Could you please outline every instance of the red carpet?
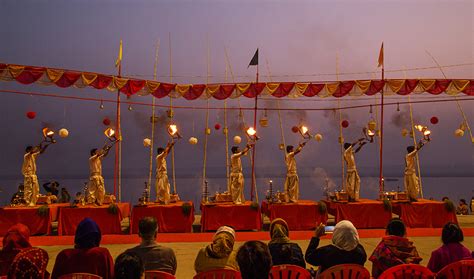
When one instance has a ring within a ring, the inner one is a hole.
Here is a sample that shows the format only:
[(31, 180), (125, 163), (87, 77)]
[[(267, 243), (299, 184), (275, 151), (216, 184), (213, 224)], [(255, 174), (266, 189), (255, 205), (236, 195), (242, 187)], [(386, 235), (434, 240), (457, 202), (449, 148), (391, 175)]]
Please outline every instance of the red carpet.
[[(162, 233), (158, 235), (158, 242), (210, 242), (214, 233)], [(44, 246), (67, 245), (72, 245), (74, 241), (74, 236), (35, 236), (30, 237), (30, 241), (33, 246)], [(103, 235), (101, 244), (131, 244), (138, 243), (140, 240), (137, 234), (132, 235)], [(409, 237), (440, 237), (441, 233), (441, 228), (417, 228), (415, 229), (408, 229), (407, 233)], [(261, 232), (236, 232), (237, 241), (260, 240), (268, 241), (270, 238), (269, 233), (260, 231)], [(386, 232), (382, 229), (362, 229), (358, 230), (360, 238), (381, 238)], [(308, 240), (313, 236), (314, 232), (312, 231), (293, 231), (289, 233), (292, 240)], [(463, 231), (465, 237), (474, 237), (474, 228), (464, 228)], [(330, 238), (332, 235), (328, 235), (323, 238)]]

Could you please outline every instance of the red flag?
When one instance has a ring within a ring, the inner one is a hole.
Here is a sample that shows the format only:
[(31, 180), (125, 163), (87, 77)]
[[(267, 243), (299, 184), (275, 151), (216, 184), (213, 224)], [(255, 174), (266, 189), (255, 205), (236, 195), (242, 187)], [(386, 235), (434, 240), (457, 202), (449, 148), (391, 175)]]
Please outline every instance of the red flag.
[(382, 43), (379, 54), (378, 63), (378, 67), (384, 66), (384, 48), (383, 41)]

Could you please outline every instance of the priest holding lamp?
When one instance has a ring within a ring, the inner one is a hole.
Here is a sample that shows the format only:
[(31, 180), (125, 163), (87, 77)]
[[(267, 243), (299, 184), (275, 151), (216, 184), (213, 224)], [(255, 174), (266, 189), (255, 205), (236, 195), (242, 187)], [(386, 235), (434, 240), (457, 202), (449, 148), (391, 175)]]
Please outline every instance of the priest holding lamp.
[(284, 186), (284, 189), (287, 195), (289, 202), (297, 202), (299, 198), (299, 179), (297, 173), (295, 155), (301, 152), (302, 148), (305, 146), (306, 142), (302, 142), (304, 143), (300, 143), (296, 149), (291, 145), (286, 146), (286, 152), (285, 161), (287, 169), (287, 174)]
[(24, 177), (24, 195), (25, 201), (28, 206), (35, 206), (38, 198), (39, 190), (39, 184), (36, 173), (37, 168), (36, 165), (36, 160), (39, 155), (45, 152), (46, 148), (50, 145), (56, 143), (56, 140), (53, 140), (54, 132), (48, 128), (43, 128), (43, 134), (44, 138), (42, 142), (37, 146), (33, 147), (31, 146), (27, 146), (25, 151), (23, 164), (22, 165), (22, 173)]
[(95, 148), (90, 151), (89, 166), (90, 170), (90, 174), (88, 186), (88, 203), (94, 203), (99, 206), (103, 203), (105, 196), (105, 186), (104, 179), (102, 175), (102, 161), (108, 154), (113, 145), (121, 139), (116, 137), (115, 130), (111, 128), (107, 128), (104, 132), (107, 138), (103, 148), (99, 150)]
[[(360, 178), (356, 167), (355, 160), (355, 153), (359, 152), (362, 147), (369, 141), (367, 137), (360, 139), (353, 143), (344, 143), (344, 160), (346, 163), (347, 168), (346, 181), (346, 190), (349, 197), (349, 201), (358, 201), (360, 194)], [(372, 133), (368, 135), (372, 138)], [(354, 151), (354, 146), (358, 145), (357, 146)]]
[(425, 126), (419, 125), (415, 125), (415, 129), (422, 133), (423, 137), (416, 146), (407, 146), (407, 154), (405, 158), (404, 185), (407, 192), (408, 198), (412, 201), (416, 201), (420, 190), (420, 185), (418, 176), (417, 176), (415, 167), (416, 165), (416, 156), (419, 150), (423, 147), (425, 143), (429, 142), (430, 140), (431, 131)]

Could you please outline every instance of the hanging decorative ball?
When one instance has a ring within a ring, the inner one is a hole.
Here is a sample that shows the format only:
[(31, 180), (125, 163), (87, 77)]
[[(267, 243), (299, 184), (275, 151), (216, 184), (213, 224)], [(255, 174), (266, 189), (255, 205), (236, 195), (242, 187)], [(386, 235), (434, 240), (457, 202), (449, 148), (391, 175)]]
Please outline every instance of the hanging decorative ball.
[(299, 132), (299, 128), (297, 126), (293, 126), (291, 129), (293, 133), (298, 133)]
[(134, 110), (133, 109), (132, 105), (130, 104), (129, 103), (128, 110), (130, 111)]
[(110, 119), (106, 117), (107, 118), (104, 118), (102, 122), (105, 126), (109, 126), (111, 124), (111, 120)]
[(151, 145), (151, 139), (147, 138), (146, 137), (143, 141), (144, 148), (145, 147), (150, 147)]
[(263, 127), (268, 127), (268, 118), (264, 116), (265, 117), (262, 117), (259, 121), (260, 126)]
[(280, 150), (284, 150), (285, 148), (285, 146), (282, 142), (280, 145), (279, 143), (279, 148)]
[(439, 120), (436, 116), (432, 116), (430, 120), (431, 124), (436, 124), (440, 121)]
[(349, 126), (349, 122), (347, 120), (343, 120), (341, 123), (341, 125), (343, 128), (347, 128)]
[(322, 141), (323, 137), (322, 135), (318, 133), (318, 135), (317, 133), (314, 137), (314, 139), (318, 142)]
[(370, 120), (368, 123), (368, 129), (372, 131), (375, 131), (376, 129), (377, 124), (375, 120)]
[(69, 133), (67, 129), (63, 128), (59, 130), (58, 133), (61, 138), (65, 138), (68, 137)]
[(222, 126), (218, 123), (216, 123), (214, 127), (216, 129), (214, 130), (219, 130), (221, 127)]
[(190, 137), (189, 139), (189, 143), (192, 145), (196, 145), (198, 143), (198, 139), (195, 137)]
[(464, 131), (461, 129), (456, 129), (454, 133), (456, 137), (462, 137), (464, 135)]
[(36, 116), (36, 112), (32, 111), (30, 111), (26, 113), (26, 117), (30, 119), (34, 119)]
[(406, 129), (404, 127), (401, 131), (401, 135), (404, 137), (406, 137), (409, 133), (410, 132)]
[(205, 134), (208, 135), (212, 134), (211, 133), (211, 129), (210, 128), (206, 128), (205, 130)]
[(240, 136), (235, 136), (233, 139), (233, 140), (235, 144), (240, 144), (242, 140)]
[(102, 101), (101, 102), (99, 108), (102, 109), (104, 109), (104, 105)]

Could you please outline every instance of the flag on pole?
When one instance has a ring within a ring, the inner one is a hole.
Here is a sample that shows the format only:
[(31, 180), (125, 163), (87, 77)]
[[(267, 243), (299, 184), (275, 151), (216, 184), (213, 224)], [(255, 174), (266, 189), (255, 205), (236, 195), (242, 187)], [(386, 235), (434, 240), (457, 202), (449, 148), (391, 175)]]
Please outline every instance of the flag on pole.
[(379, 54), (378, 63), (378, 67), (384, 66), (384, 46), (383, 41), (382, 43)]
[(257, 49), (248, 66), (248, 67), (253, 66), (259, 65), (258, 64), (258, 60), (259, 52), (258, 47)]
[(122, 40), (120, 40), (120, 44), (119, 49), (118, 57), (115, 63), (115, 67), (119, 67), (117, 66), (121, 65), (122, 57)]

